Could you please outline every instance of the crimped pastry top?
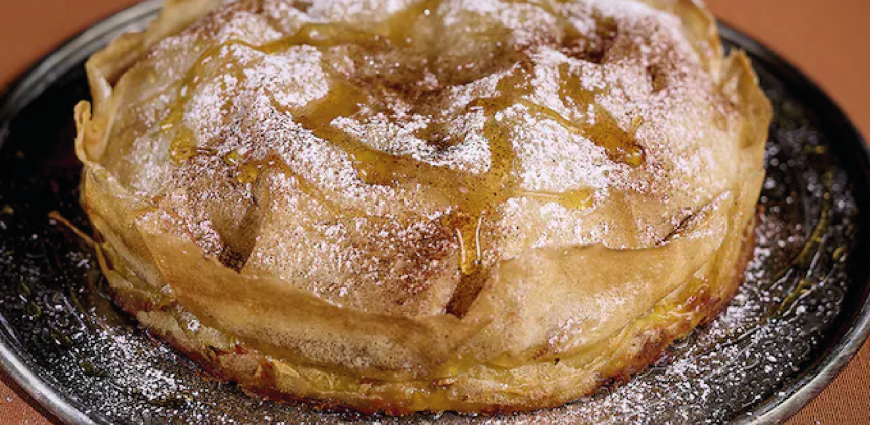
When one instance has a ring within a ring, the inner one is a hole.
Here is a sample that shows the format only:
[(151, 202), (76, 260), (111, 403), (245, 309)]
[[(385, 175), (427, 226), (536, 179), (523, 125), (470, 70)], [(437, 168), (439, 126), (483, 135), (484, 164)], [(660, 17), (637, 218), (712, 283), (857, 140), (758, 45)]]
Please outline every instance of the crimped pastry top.
[[(542, 344), (578, 346), (576, 337), (594, 325), (611, 332), (658, 301), (710, 260), (729, 225), (730, 205), (745, 197), (748, 178), (756, 187), (770, 111), (742, 54), (724, 60), (711, 17), (690, 1), (646, 0), (499, 1), (495, 0), (241, 1), (170, 0), (160, 19), (143, 35), (122, 39), (94, 57), (87, 65), (94, 95), (93, 120), (81, 113), (80, 156), (92, 173), (147, 214), (134, 218), (151, 250), (169, 247), (171, 238), (187, 240), (227, 268), (214, 280), (268, 279), (348, 311), (382, 317), (441, 318), (449, 324), (475, 322), (474, 330), (494, 321), (494, 305), (514, 297), (544, 297), (528, 301), (549, 313), (534, 312), (529, 332), (506, 340), (518, 354)], [(572, 284), (536, 269), (538, 263), (596, 277), (594, 282)], [(570, 286), (564, 297), (586, 297), (559, 307), (547, 285)], [(501, 284), (514, 278), (540, 287), (519, 294)], [(505, 347), (481, 342), (481, 359), (497, 356)], [(153, 255), (171, 288), (178, 279)], [(635, 262), (621, 265), (611, 254)], [(273, 346), (291, 343), (276, 337)], [(621, 319), (604, 327), (612, 315)]]

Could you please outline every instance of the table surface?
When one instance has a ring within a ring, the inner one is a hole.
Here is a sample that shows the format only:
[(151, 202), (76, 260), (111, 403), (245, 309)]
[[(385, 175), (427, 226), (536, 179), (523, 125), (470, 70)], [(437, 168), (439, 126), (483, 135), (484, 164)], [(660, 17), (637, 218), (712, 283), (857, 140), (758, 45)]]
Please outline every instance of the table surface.
[[(865, 135), (870, 135), (870, 85), (863, 80), (870, 72), (870, 57), (864, 49), (864, 42), (870, 39), (870, 24), (865, 20), (870, 14), (870, 0), (706, 0), (717, 16), (764, 43), (796, 65), (822, 86), (845, 110)], [(137, 0), (0, 0), (0, 91), (36, 61), (66, 39), (113, 12), (132, 4)], [(868, 344), (831, 385), (790, 421), (787, 425), (870, 423), (870, 344)], [(59, 423), (0, 371), (0, 424), (38, 424)]]

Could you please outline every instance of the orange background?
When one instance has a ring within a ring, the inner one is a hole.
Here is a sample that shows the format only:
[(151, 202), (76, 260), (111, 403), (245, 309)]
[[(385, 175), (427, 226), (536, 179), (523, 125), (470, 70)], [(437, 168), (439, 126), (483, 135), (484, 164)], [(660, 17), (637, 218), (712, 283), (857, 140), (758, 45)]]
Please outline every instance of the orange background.
[[(870, 76), (870, 57), (864, 45), (870, 41), (870, 0), (706, 0), (717, 16), (766, 44), (796, 65), (822, 86), (846, 111), (865, 135), (870, 135), (870, 84), (865, 83), (864, 76)], [(135, 0), (0, 0), (0, 91), (25, 69), (66, 39), (100, 19), (137, 1)], [(789, 421), (787, 425), (834, 424), (870, 424), (870, 345), (867, 345), (836, 380), (821, 395)], [(0, 424), (44, 424), (58, 421), (49, 416), (4, 374), (0, 373)]]

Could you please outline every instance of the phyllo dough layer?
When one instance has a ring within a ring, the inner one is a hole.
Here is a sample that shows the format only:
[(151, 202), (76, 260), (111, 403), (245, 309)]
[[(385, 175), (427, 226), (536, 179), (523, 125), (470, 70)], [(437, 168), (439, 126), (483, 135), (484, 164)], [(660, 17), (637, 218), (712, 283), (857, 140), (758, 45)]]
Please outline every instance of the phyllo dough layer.
[(643, 370), (670, 342), (716, 314), (732, 297), (751, 252), (755, 206), (764, 175), (762, 161), (771, 110), (743, 52), (724, 58), (709, 11), (690, 0), (579, 0), (557, 1), (440, 0), (320, 0), (313, 2), (278, 0), (170, 0), (146, 32), (122, 36), (86, 63), (94, 101), (77, 106), (77, 154), (84, 164), (82, 202), (98, 234), (100, 262), (121, 307), (215, 373), (270, 396), (318, 401), (322, 406), (402, 414), (418, 411), (505, 412), (555, 406), (585, 395), (603, 383)]

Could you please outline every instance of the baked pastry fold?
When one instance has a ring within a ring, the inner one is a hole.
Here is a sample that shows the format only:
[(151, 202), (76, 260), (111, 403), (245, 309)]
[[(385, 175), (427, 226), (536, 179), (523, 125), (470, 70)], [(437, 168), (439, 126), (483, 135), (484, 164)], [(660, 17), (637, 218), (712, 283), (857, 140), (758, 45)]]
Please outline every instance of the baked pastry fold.
[(743, 52), (723, 58), (713, 18), (692, 0), (577, 0), (565, 2), (436, 1), (348, 2), (170, 0), (146, 32), (124, 35), (86, 63), (93, 99), (76, 107), (76, 153), (83, 162), (82, 203), (99, 237), (99, 261), (120, 306), (201, 364), (251, 390), (277, 397), (314, 400), (325, 406), (401, 414), (417, 411), (507, 412), (555, 406), (580, 397), (610, 379), (621, 379), (643, 369), (672, 341), (714, 315), (733, 295), (752, 250), (754, 208), (764, 177), (762, 158), (771, 111)]

